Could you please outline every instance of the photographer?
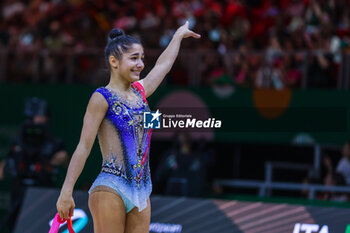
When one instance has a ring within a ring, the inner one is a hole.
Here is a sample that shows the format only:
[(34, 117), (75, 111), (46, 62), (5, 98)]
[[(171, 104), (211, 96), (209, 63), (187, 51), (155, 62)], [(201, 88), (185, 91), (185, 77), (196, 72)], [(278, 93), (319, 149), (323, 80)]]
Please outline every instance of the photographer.
[(180, 132), (174, 135), (174, 144), (172, 148), (164, 153), (162, 160), (155, 173), (155, 186), (167, 195), (178, 196), (182, 196), (199, 197), (203, 195), (204, 191), (207, 174), (207, 167), (209, 158), (211, 153), (205, 145), (205, 140), (203, 139), (197, 142), (192, 141), (190, 134), (184, 132)]
[(6, 176), (10, 175), (13, 180), (12, 185), (11, 198), (11, 202), (8, 214), (0, 223), (0, 230), (6, 223), (12, 231), (25, 194), (26, 188), (32, 186), (52, 186), (54, 177), (58, 166), (66, 164), (68, 156), (61, 139), (53, 137), (49, 131), (49, 114), (46, 101), (36, 98), (31, 98), (26, 103), (25, 108), (25, 112), (26, 119), (20, 128), (19, 133), (14, 139), (6, 156), (5, 160), (0, 163), (0, 180)]

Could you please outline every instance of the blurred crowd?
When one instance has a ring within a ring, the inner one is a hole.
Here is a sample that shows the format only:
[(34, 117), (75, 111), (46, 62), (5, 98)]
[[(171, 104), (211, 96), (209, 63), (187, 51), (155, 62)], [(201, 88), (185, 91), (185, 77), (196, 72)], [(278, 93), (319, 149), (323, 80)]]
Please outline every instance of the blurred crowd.
[[(341, 158), (338, 160), (328, 153), (324, 153), (322, 157), (321, 163), (321, 167), (320, 172), (312, 174), (303, 180), (303, 184), (315, 184), (317, 185), (322, 184), (328, 187), (341, 186), (350, 186), (350, 140), (346, 141), (341, 149)], [(325, 192), (318, 192), (316, 195), (316, 199), (323, 200), (340, 201), (338, 202), (350, 201), (350, 196), (348, 193), (327, 191)], [(310, 194), (308, 190), (303, 190), (302, 193), (304, 197), (310, 198)]]
[[(177, 27), (188, 19), (191, 28), (202, 35), (201, 40), (186, 40), (183, 44), (183, 52), (192, 49), (189, 54), (197, 57), (189, 64), (178, 62), (172, 71), (170, 83), (186, 85), (191, 84), (190, 78), (195, 74), (199, 75), (197, 84), (206, 86), (217, 85), (235, 85), (239, 86), (283, 89), (287, 87), (335, 87), (344, 67), (344, 57), (350, 50), (350, 0), (227, 0), (223, 1), (213, 0), (193, 0), (189, 1), (175, 0), (116, 1), (112, 0), (5, 0), (0, 2), (0, 47), (18, 52), (7, 58), (7, 77), (11, 76), (12, 81), (26, 81), (28, 75), (13, 75), (21, 69), (18, 60), (32, 60), (38, 62), (28, 67), (21, 67), (33, 75), (32, 69), (40, 70), (34, 75), (41, 77), (37, 81), (57, 80), (49, 70), (55, 69), (54, 76), (67, 76), (67, 68), (77, 82), (90, 82), (93, 77), (88, 77), (92, 70), (102, 67), (103, 59), (102, 53), (91, 53), (91, 48), (104, 48), (108, 31), (114, 27), (123, 29), (128, 33), (140, 38), (146, 49), (162, 49), (166, 47)], [(72, 53), (84, 55), (75, 57), (71, 63), (74, 70), (61, 62), (67, 60), (66, 56), (72, 56)], [(41, 54), (37, 54), (25, 56), (18, 53), (40, 50)], [(60, 52), (68, 50), (68, 54), (58, 57), (52, 51)], [(152, 63), (159, 53), (155, 52), (146, 62)], [(198, 70), (194, 73), (191, 69)]]

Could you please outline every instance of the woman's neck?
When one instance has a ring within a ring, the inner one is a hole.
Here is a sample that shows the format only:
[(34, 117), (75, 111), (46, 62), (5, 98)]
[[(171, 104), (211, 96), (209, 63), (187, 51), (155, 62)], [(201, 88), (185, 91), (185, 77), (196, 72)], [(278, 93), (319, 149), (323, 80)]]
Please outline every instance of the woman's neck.
[(107, 86), (120, 93), (128, 92), (130, 89), (131, 83), (120, 77), (121, 76), (111, 74), (110, 81)]

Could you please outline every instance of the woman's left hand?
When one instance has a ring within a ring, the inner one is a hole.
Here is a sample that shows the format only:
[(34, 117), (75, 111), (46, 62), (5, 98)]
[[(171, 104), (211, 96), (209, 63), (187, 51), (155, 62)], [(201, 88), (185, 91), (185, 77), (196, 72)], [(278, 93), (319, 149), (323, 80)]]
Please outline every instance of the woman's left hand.
[(186, 23), (180, 27), (178, 28), (176, 33), (178, 33), (182, 38), (186, 38), (190, 37), (197, 38), (197, 39), (201, 37), (201, 35), (194, 32), (190, 30), (189, 29), (189, 23), (187, 20)]

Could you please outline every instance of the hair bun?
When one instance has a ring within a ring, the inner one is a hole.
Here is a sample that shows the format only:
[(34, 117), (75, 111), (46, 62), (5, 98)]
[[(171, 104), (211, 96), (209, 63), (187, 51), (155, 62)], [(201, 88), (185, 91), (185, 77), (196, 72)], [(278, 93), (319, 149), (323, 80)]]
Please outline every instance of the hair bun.
[(126, 34), (120, 29), (115, 28), (111, 30), (108, 35), (108, 41), (110, 41), (122, 36), (123, 36)]

